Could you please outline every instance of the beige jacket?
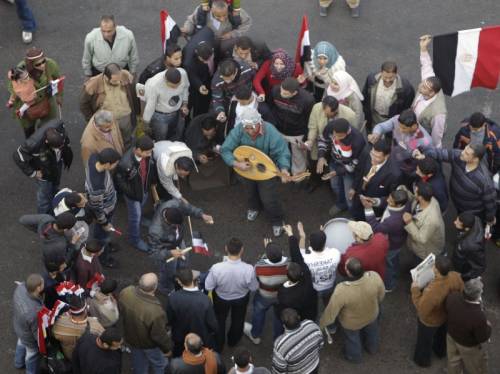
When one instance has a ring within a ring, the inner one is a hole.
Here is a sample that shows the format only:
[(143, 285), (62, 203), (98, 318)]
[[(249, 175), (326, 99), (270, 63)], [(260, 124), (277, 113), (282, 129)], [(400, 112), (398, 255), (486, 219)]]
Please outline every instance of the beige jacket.
[(89, 121), (83, 133), (80, 141), (81, 145), (81, 158), (85, 167), (90, 156), (91, 155), (97, 153), (106, 148), (114, 148), (121, 156), (124, 152), (124, 146), (122, 136), (119, 128), (116, 122), (113, 123), (111, 133), (112, 143), (108, 142), (102, 133), (94, 126), (94, 116)]

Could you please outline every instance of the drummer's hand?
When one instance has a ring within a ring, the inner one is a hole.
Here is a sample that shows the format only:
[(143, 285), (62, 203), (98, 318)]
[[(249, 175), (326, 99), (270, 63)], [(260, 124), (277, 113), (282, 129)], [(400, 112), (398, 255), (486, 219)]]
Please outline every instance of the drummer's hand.
[(406, 223), (404, 224), (408, 224), (412, 222), (413, 218), (413, 217), (410, 213), (406, 212), (405, 212), (402, 217), (404, 222)]
[(322, 174), (325, 166), (327, 165), (327, 160), (324, 158), (322, 157), (318, 159), (316, 169), (316, 173), (318, 174)]
[(306, 236), (305, 234), (304, 227), (301, 221), (298, 221), (297, 226), (298, 232), (300, 237), (304, 237)]
[(373, 201), (371, 199), (364, 197), (366, 196), (360, 195), (360, 201), (364, 208), (369, 209), (373, 207)]
[(351, 188), (348, 193), (348, 199), (351, 200), (354, 198), (355, 194), (355, 190)]
[(250, 163), (246, 162), (242, 162), (236, 161), (233, 163), (233, 167), (234, 167), (240, 170), (245, 171), (250, 169), (251, 167)]
[(283, 228), (285, 232), (289, 237), (292, 236), (293, 236), (293, 231), (292, 226), (287, 224), (288, 225), (284, 225)]
[(282, 169), (281, 172), (282, 173), (281, 178), (282, 183), (286, 183), (290, 182), (290, 174), (287, 169)]

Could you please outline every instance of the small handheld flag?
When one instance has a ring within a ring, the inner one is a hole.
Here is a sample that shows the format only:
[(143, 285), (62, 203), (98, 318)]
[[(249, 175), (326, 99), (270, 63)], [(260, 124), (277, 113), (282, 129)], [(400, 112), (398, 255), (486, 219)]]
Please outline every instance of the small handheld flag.
[(308, 18), (306, 14), (303, 17), (296, 50), (295, 61), (296, 63), (300, 63), (303, 68), (305, 62), (311, 61), (311, 48), (309, 36)]
[(182, 35), (180, 29), (176, 23), (166, 10), (160, 10), (161, 30), (161, 34), (162, 50), (164, 54), (166, 49), (167, 44), (173, 43), (177, 43), (178, 38)]

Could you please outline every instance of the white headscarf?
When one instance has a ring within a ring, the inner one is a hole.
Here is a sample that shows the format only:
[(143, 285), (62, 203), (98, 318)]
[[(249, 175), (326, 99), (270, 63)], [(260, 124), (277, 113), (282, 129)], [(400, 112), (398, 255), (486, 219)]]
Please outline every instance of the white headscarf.
[(335, 97), (339, 101), (347, 98), (354, 92), (362, 102), (364, 98), (357, 83), (351, 75), (344, 71), (336, 71), (328, 74), (330, 83), (333, 81), (335, 81), (339, 87), (339, 91), (336, 92), (331, 89), (329, 84), (327, 90), (327, 95)]

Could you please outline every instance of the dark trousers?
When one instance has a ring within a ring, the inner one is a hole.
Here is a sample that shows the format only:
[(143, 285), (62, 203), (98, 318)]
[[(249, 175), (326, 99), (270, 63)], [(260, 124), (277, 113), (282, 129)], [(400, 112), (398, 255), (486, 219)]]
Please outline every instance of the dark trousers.
[(440, 358), (445, 357), (446, 355), (446, 340), (447, 328), (446, 323), (438, 327), (429, 327), (425, 325), (418, 319), (417, 341), (414, 354), (414, 361), (418, 366), (425, 367), (429, 367), (431, 364), (432, 351)]
[(219, 330), (216, 339), (217, 351), (221, 352), (224, 346), (226, 337), (226, 321), (230, 312), (231, 314), (231, 321), (229, 330), (227, 336), (228, 346), (232, 347), (236, 345), (242, 337), (247, 307), (249, 300), (249, 294), (242, 298), (233, 300), (226, 300), (219, 298), (214, 290), (213, 295), (214, 310), (218, 322)]
[(262, 208), (269, 214), (272, 224), (281, 226), (283, 223), (283, 211), (277, 188), (278, 188), (279, 178), (277, 177), (264, 181), (253, 181), (244, 179), (244, 183), (246, 187), (248, 196), (248, 209), (260, 211)]

